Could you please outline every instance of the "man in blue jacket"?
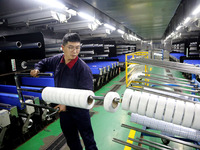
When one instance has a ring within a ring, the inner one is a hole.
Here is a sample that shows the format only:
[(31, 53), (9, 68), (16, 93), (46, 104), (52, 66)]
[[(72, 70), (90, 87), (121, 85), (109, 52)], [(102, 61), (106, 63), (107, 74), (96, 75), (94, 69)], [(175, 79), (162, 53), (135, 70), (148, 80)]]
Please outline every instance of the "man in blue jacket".
[[(48, 58), (46, 58), (37, 63), (34, 70), (31, 70), (30, 74), (35, 78), (40, 72), (49, 71), (53, 71), (54, 73), (55, 86), (58, 87), (68, 88), (79, 89), (93, 90), (93, 80), (92, 73), (90, 69), (85, 62), (81, 60), (78, 56), (81, 47), (80, 38), (78, 34), (74, 33), (67, 33), (63, 38), (62, 49), (65, 54), (61, 54)], [(96, 143), (94, 139), (94, 136), (92, 128), (89, 114), (89, 110), (62, 105), (60, 104), (54, 108), (59, 108), (60, 114), (60, 120), (61, 128), (67, 141), (67, 143), (71, 150), (82, 150), (82, 148), (79, 137), (79, 132), (83, 140), (86, 150), (97, 150)]]

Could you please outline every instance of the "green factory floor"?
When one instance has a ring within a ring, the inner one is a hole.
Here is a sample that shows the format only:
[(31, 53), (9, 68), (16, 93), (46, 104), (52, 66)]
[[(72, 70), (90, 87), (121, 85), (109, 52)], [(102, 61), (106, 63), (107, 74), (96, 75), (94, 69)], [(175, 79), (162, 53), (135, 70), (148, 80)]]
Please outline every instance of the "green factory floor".
[[(114, 142), (111, 139), (116, 138), (127, 142), (128, 137), (133, 138), (140, 137), (142, 133), (121, 127), (121, 124), (125, 124), (139, 128), (143, 126), (130, 122), (130, 116), (128, 115), (128, 111), (122, 110), (121, 105), (117, 112), (113, 113), (106, 112), (101, 104), (95, 106), (89, 111), (93, 112), (91, 119), (92, 124), (98, 149), (101, 150), (131, 150), (131, 148)], [(17, 150), (42, 150), (47, 149), (48, 146), (62, 133), (58, 119), (54, 122), (49, 125), (43, 130), (29, 140), (25, 143), (18, 147)], [(95, 93), (96, 96), (104, 96), (107, 92), (111, 90), (117, 85), (119, 87), (116, 92), (117, 92), (121, 95), (123, 94), (126, 88), (125, 81), (123, 80), (125, 76), (125, 72), (123, 71), (116, 77), (97, 91)], [(153, 73), (159, 74), (166, 75), (166, 70), (161, 68), (153, 67), (149, 67), (149, 71)], [(186, 149), (186, 150), (193, 149), (186, 146), (172, 142), (168, 145), (179, 150)], [(144, 140), (145, 139), (159, 143), (162, 143), (161, 139), (156, 137), (144, 136)], [(174, 71), (170, 71), (174, 76), (183, 78), (181, 73)], [(142, 145), (143, 148), (154, 150), (155, 148), (150, 147)], [(66, 144), (60, 149), (64, 150), (68, 150)], [(151, 130), (152, 132), (160, 133), (159, 131)], [(138, 143), (132, 143), (136, 145)]]

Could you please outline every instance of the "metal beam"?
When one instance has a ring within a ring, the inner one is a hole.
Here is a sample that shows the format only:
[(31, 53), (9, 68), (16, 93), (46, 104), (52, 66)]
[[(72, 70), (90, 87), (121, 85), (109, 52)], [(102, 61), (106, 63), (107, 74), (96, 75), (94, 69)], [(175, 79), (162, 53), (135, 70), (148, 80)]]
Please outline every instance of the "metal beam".
[(193, 65), (180, 63), (176, 62), (164, 61), (152, 59), (148, 59), (140, 58), (139, 59), (135, 58), (137, 59), (132, 59), (127, 61), (127, 62), (132, 63), (137, 63), (145, 65), (150, 65), (159, 67), (164, 68), (176, 70), (183, 72), (194, 74), (200, 74), (200, 67), (196, 67)]
[(187, 146), (196, 148), (200, 149), (200, 146), (198, 145), (197, 145), (187, 142), (177, 139), (164, 135), (155, 133), (153, 132), (148, 131), (134, 127), (124, 124), (120, 125), (125, 128), (134, 130), (139, 131), (139, 132), (148, 134), (154, 136), (169, 140), (174, 142), (182, 144)]
[(156, 85), (170, 88), (178, 90), (186, 91), (195, 93), (199, 93), (200, 91), (198, 90), (192, 90), (179, 87), (178, 86), (177, 88), (175, 83), (174, 85), (176, 86), (171, 85), (160, 84), (158, 83), (144, 81), (136, 79), (137, 80), (133, 80), (135, 81), (149, 84), (154, 85)]
[(137, 143), (146, 145), (160, 150), (168, 150), (165, 148), (157, 146), (154, 144), (155, 145), (147, 143), (142, 141), (136, 140), (132, 138), (128, 138), (128, 139), (134, 141), (132, 142), (137, 142)]
[[(138, 139), (149, 143), (154, 144), (159, 146), (164, 147), (168, 149), (175, 149), (169, 146), (165, 145), (155, 142), (141, 138), (136, 137), (136, 139)], [(129, 138), (130, 140), (132, 139), (130, 138)]]
[(174, 84), (175, 82), (175, 86), (176, 85), (189, 88), (194, 88), (196, 87), (193, 87), (198, 85), (196, 84), (193, 86), (194, 85), (186, 85), (186, 83), (174, 81), (175, 80), (171, 80), (160, 78), (152, 77), (148, 76), (144, 76), (141, 75), (137, 77), (139, 78), (148, 79), (156, 81), (158, 81), (166, 83)]
[(120, 144), (128, 146), (136, 150), (148, 150), (139, 146), (134, 145), (121, 140), (115, 138), (114, 137), (112, 141)]
[(192, 80), (186, 79), (175, 77), (168, 76), (157, 74), (152, 73), (148, 72), (143, 72), (141, 73), (148, 74), (158, 76), (172, 79), (175, 79), (187, 82), (194, 82)]
[[(200, 99), (200, 96), (196, 95), (194, 95), (183, 93), (172, 91), (164, 89), (157, 88), (153, 87), (151, 87), (144, 85), (132, 83), (130, 83), (134, 86), (141, 86), (147, 88), (153, 89), (154, 90), (158, 90), (162, 92), (162, 91), (167, 92), (170, 94), (177, 94), (189, 97), (193, 98), (197, 98)], [(187, 100), (190, 102), (191, 102), (191, 100)]]

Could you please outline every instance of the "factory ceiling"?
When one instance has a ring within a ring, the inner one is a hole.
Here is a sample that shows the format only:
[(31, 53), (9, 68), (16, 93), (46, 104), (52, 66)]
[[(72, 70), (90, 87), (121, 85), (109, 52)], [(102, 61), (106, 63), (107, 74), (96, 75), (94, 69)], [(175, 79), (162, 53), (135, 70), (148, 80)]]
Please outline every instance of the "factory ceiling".
[[(178, 31), (186, 33), (188, 37), (189, 31), (193, 31), (191, 27), (199, 16), (191, 16), (191, 13), (199, 3), (199, 0), (103, 0), (42, 0), (0, 0), (0, 36), (3, 35), (14, 34), (19, 31), (22, 33), (27, 32), (41, 31), (48, 34), (50, 30), (54, 33), (53, 38), (57, 35), (57, 38), (62, 37), (65, 32), (78, 32), (83, 38), (94, 38), (98, 37), (103, 38), (117, 38), (120, 40), (139, 42), (142, 40), (152, 40), (154, 41), (164, 39), (174, 32), (179, 25), (183, 24), (184, 19), (190, 15), (191, 19), (188, 25), (182, 25), (182, 29)], [(111, 25), (116, 29), (109, 29), (104, 25), (107, 24)], [(88, 17), (81, 17), (82, 12), (90, 16)], [(125, 32), (121, 34), (117, 32), (119, 29)], [(51, 4), (51, 2), (56, 2), (56, 5)], [(189, 30), (185, 30), (186, 28), (190, 27)], [(62, 5), (57, 4), (62, 2)]]
[(106, 0), (103, 1), (99, 0), (84, 0), (90, 4), (103, 12), (128, 28), (144, 39), (148, 40), (157, 39), (161, 39), (170, 21), (174, 15), (179, 4), (180, 4), (181, 0)]

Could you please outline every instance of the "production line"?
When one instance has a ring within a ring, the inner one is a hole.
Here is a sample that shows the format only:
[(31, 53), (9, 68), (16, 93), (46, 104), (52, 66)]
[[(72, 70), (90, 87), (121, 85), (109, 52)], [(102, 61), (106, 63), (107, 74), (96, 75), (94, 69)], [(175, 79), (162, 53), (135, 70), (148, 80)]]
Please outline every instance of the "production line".
[(187, 56), (183, 53), (175, 53), (171, 52), (170, 55), (170, 59), (177, 62), (180, 62), (180, 58), (183, 56)]
[[(75, 145), (75, 149), (94, 150), (89, 148), (92, 140), (92, 146), (101, 150), (164, 150), (168, 149), (177, 150), (196, 150), (200, 149), (200, 47), (200, 0), (167, 0), (157, 1), (153, 0), (143, 1), (134, 0), (130, 1), (120, 0), (111, 0), (107, 1), (89, 0), (0, 0), (0, 11), (0, 150), (14, 149), (19, 150), (27, 149), (32, 150), (71, 150)], [(91, 135), (85, 136), (85, 128), (88, 124), (91, 129), (87, 128), (87, 133)]]
[(113, 78), (119, 73), (118, 69), (119, 71), (119, 62), (115, 61), (97, 61), (93, 62), (88, 62), (87, 64), (90, 68), (91, 69), (95, 82), (94, 80), (94, 84), (97, 90), (99, 88), (104, 84), (106, 83), (111, 79)]
[[(21, 124), (22, 132), (23, 134), (27, 133), (31, 127), (34, 120), (32, 120), (32, 116), (37, 115), (42, 121), (49, 120), (55, 115), (58, 110), (53, 110), (49, 105), (49, 103), (54, 103), (81, 108), (88, 109), (94, 108), (95, 100), (103, 100), (103, 105), (105, 110), (112, 113), (116, 112), (119, 107), (122, 102), (122, 109), (132, 112), (131, 121), (139, 124), (145, 126), (170, 134), (178, 136), (194, 141), (199, 141), (199, 129), (198, 122), (199, 118), (195, 114), (199, 114), (199, 102), (191, 101), (195, 98), (199, 98), (200, 96), (175, 92), (167, 90), (159, 90), (156, 88), (143, 85), (143, 89), (132, 88), (125, 91), (122, 100), (117, 92), (108, 92), (104, 97), (95, 96), (93, 91), (85, 90), (66, 89), (54, 87), (54, 83), (52, 73), (48, 76), (42, 76), (38, 78), (27, 77), (27, 74), (16, 74), (15, 78), (16, 82), (16, 86), (1, 85), (0, 103), (4, 103), (0, 106), (3, 108), (8, 108), (2, 110), (2, 118), (4, 118), (1, 123), (4, 128), (1, 132), (3, 138), (12, 121), (13, 116), (25, 122)], [(184, 89), (187, 91), (194, 93), (199, 93), (198, 85), (191, 80), (176, 78), (175, 82), (171, 79), (162, 79), (160, 75), (151, 73), (145, 71), (145, 67), (143, 65), (149, 65), (181, 71), (195, 74), (199, 74), (199, 68), (195, 66), (191, 65), (155, 60), (140, 58), (137, 57), (126, 62), (133, 63), (128, 66), (128, 69), (134, 70), (135, 67), (136, 72), (132, 72), (130, 80), (153, 85), (162, 86), (162, 84), (157, 84), (152, 82), (146, 81), (146, 79), (168, 83), (168, 85), (174, 83), (174, 86), (190, 88), (195, 90)], [(95, 62), (88, 65), (91, 69), (97, 67), (103, 67), (106, 72), (112, 67), (117, 65), (110, 64), (106, 66), (104, 62), (99, 65)], [(139, 84), (131, 83), (131, 86), (142, 86)], [(119, 142), (119, 139), (114, 138), (112, 141)], [(195, 145), (186, 144), (193, 147), (199, 147)], [(147, 74), (156, 76), (158, 77), (146, 76)], [(145, 92), (137, 92), (137, 90), (142, 90)], [(134, 64), (136, 63), (142, 64), (142, 65)], [(17, 81), (21, 78), (21, 82)], [(12, 114), (8, 114), (11, 110)], [(192, 67), (192, 70), (187, 69)], [(145, 78), (145, 81), (140, 80)], [(172, 88), (175, 89), (179, 89), (176, 87)], [(131, 147), (135, 148), (132, 144)], [(31, 87), (25, 87), (27, 86), (33, 86)], [(128, 143), (124, 143), (125, 146)]]
[[(133, 90), (131, 88), (126, 90), (123, 95), (123, 97), (121, 100), (119, 94), (115, 92), (108, 92), (105, 97), (94, 96), (94, 92), (87, 90), (63, 89), (64, 88), (47, 87), (43, 89), (34, 89), (28, 90), (22, 87), (21, 91), (22, 90), (32, 91), (36, 90), (36, 92), (40, 91), (42, 94), (42, 98), (45, 102), (50, 103), (64, 104), (65, 105), (87, 109), (90, 109), (94, 106), (95, 102), (94, 100), (104, 100), (104, 109), (109, 112), (116, 112), (119, 107), (119, 104), (122, 103), (122, 109), (127, 110), (132, 112), (131, 117), (131, 121), (142, 125), (168, 133), (173, 135), (177, 135), (191, 140), (198, 141), (200, 140), (199, 133), (200, 128), (198, 122), (199, 118), (198, 114), (200, 110), (200, 106), (199, 102), (191, 101), (186, 98), (181, 98), (181, 94), (175, 97), (174, 95), (169, 96), (168, 94), (166, 97), (166, 91), (162, 94), (150, 87), (151, 90), (144, 88), (147, 91), (143, 92), (138, 92), (137, 89)], [(17, 94), (10, 98), (18, 102), (10, 105), (15, 105), (20, 106), (21, 104), (19, 101)], [(28, 102), (24, 102), (28, 106), (34, 106), (34, 104), (28, 104)], [(8, 92), (6, 88), (1, 92)], [(196, 97), (191, 95), (192, 98)], [(117, 142), (116, 139), (112, 140)], [(197, 95), (196, 98), (200, 98)], [(138, 90), (143, 90), (142, 88)], [(70, 98), (68, 101), (68, 96)], [(0, 96), (3, 97), (3, 94)], [(16, 89), (14, 92), (16, 93)], [(197, 147), (197, 146), (191, 145)]]

